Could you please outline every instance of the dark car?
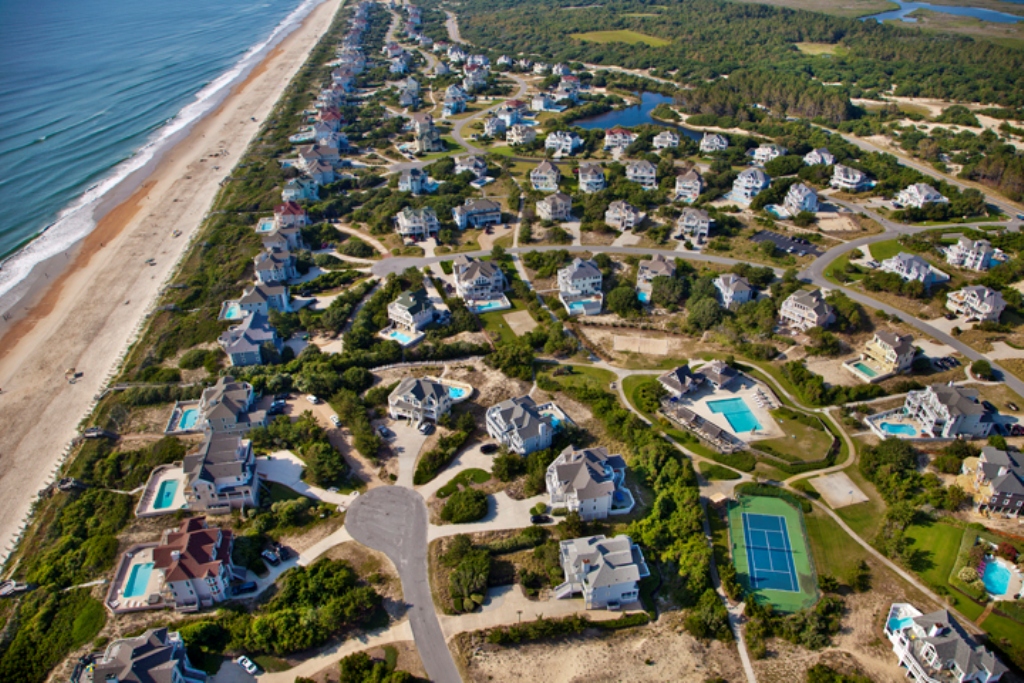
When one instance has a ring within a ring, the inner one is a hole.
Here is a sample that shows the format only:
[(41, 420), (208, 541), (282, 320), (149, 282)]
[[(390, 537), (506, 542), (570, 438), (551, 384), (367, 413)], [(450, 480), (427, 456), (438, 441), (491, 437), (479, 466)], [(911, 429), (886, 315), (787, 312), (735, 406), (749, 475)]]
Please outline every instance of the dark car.
[(287, 561), (291, 556), (291, 552), (285, 545), (277, 544), (275, 548), (277, 556), (279, 557), (281, 561)]
[(273, 551), (269, 550), (265, 550), (261, 553), (261, 557), (268, 563), (273, 566), (278, 566), (280, 563), (280, 558)]
[(531, 524), (542, 524), (546, 523), (550, 521), (550, 517), (547, 515), (540, 514), (542, 515), (531, 515), (530, 520)]
[(493, 454), (499, 450), (499, 446), (496, 444), (486, 444), (481, 447), (481, 453), (486, 454)]
[(233, 587), (232, 591), (234, 595), (239, 595), (252, 593), (256, 591), (258, 587), (257, 582), (249, 581), (237, 585)]

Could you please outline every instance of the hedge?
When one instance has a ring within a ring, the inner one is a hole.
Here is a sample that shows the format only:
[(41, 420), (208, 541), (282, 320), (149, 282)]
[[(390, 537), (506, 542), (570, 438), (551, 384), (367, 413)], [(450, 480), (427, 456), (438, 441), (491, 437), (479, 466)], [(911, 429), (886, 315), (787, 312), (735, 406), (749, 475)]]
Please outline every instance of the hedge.
[(752, 482), (747, 482), (735, 486), (735, 493), (744, 495), (770, 497), (774, 497), (784, 500), (792, 505), (801, 509), (806, 513), (810, 513), (812, 509), (811, 503), (792, 494), (780, 488), (774, 486)]

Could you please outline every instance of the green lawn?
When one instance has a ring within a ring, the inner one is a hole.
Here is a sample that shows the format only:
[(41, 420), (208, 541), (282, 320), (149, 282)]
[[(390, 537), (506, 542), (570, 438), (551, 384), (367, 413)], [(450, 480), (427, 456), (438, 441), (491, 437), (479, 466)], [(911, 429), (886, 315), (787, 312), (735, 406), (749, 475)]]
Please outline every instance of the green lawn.
[(982, 628), (989, 633), (994, 644), (1010, 654), (1019, 663), (1024, 656), (1024, 628), (1019, 623), (996, 614), (991, 614), (982, 624)]
[(896, 240), (889, 240), (885, 241), (879, 242), (870, 245), (870, 251), (873, 259), (879, 262), (892, 257), (905, 250), (903, 246)]
[(612, 31), (595, 31), (584, 33), (571, 34), (571, 37), (587, 42), (606, 43), (618, 42), (629, 44), (637, 44), (642, 43), (652, 47), (660, 47), (670, 44), (671, 41), (647, 35), (630, 30), (614, 30)]
[(911, 563), (911, 568), (932, 587), (948, 587), (948, 578), (955, 562), (963, 535), (963, 529), (939, 522), (929, 522), (923, 525), (914, 524), (907, 529), (906, 536), (912, 543), (914, 557)]
[(870, 499), (865, 502), (837, 509), (836, 513), (864, 540), (871, 542), (877, 533), (883, 517), (886, 507), (875, 486), (864, 478), (856, 467), (848, 467), (844, 471), (851, 479)]
[(803, 462), (819, 460), (826, 456), (832, 443), (833, 438), (831, 433), (820, 428), (814, 428), (795, 419), (779, 415), (777, 411), (771, 411), (776, 420), (782, 422), (781, 427), (786, 432), (786, 437), (755, 442), (754, 447), (761, 448), (790, 462)]
[(813, 512), (804, 516), (808, 537), (818, 573), (832, 576), (846, 581), (861, 559), (868, 557), (866, 551), (837, 524), (833, 519), (816, 508)]
[[(609, 386), (616, 378), (615, 374), (610, 371), (585, 365), (570, 365), (573, 371), (571, 374), (557, 376), (547, 372), (549, 378), (564, 387), (591, 386), (608, 392), (612, 391)], [(540, 366), (552, 369), (557, 366)]]
[(741, 474), (733, 470), (721, 465), (702, 462), (699, 465), (699, 471), (704, 477), (710, 481), (715, 480), (733, 480), (741, 478)]
[(470, 468), (461, 472), (450, 481), (438, 490), (436, 494), (438, 498), (445, 498), (459, 490), (461, 486), (467, 486), (472, 483), (482, 484), (491, 479), (491, 474), (483, 469), (475, 468)]
[(520, 301), (509, 298), (513, 308), (502, 311), (495, 311), (479, 314), (478, 315), (481, 320), (484, 324), (484, 329), (489, 332), (497, 333), (502, 343), (512, 343), (518, 338), (505, 320), (504, 316), (508, 313), (524, 309)]
[(835, 44), (808, 42), (799, 42), (794, 44), (801, 53), (818, 56), (821, 55), (837, 55), (841, 56), (846, 54), (847, 50), (841, 46)]

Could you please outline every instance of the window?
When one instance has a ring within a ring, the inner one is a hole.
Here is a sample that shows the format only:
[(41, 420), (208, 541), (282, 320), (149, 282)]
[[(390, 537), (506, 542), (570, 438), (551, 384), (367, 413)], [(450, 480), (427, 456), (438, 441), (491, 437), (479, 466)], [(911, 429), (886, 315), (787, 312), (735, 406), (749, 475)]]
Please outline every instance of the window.
[(1016, 506), (1018, 507), (1022, 507), (1022, 504), (1024, 504), (1024, 500), (1019, 500), (1016, 502)]

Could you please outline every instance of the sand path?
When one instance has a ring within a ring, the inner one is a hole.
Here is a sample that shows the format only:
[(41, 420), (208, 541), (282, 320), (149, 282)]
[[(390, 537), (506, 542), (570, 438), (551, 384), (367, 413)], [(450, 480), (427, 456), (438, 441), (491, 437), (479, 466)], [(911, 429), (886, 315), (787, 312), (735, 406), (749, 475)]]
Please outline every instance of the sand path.
[[(0, 561), (5, 560), (37, 492), (49, 482), (82, 418), (88, 414), (100, 389), (139, 327), (213, 201), (221, 181), (233, 167), (321, 35), (329, 28), (342, 0), (325, 0), (253, 70), (245, 81), (237, 85), (222, 105), (198, 124), (182, 142), (173, 147), (138, 191), (101, 220), (96, 228), (68, 258), (70, 265), (21, 321), (10, 327), (0, 327), (0, 467), (0, 500), (4, 501), (0, 530)], [(73, 385), (64, 380), (65, 369), (73, 367), (84, 375)], [(183, 231), (181, 237), (172, 237), (173, 230)], [(155, 267), (143, 262), (154, 257)]]

